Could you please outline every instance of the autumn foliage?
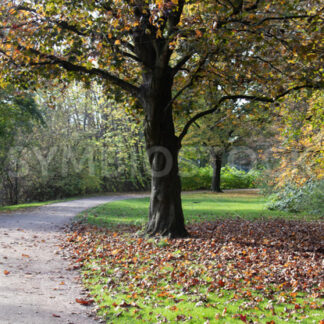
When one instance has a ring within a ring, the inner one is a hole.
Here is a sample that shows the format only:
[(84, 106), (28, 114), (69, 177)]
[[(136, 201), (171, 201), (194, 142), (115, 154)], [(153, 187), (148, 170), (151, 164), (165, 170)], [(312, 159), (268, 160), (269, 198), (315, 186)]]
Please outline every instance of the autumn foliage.
[[(68, 233), (64, 247), (69, 250), (74, 260), (70, 268), (84, 268), (83, 277), (98, 304), (99, 313), (108, 308), (106, 315), (121, 317), (126, 314), (140, 320), (144, 307), (153, 307), (154, 303), (160, 304), (169, 303), (168, 309), (173, 313), (176, 320), (190, 320), (190, 314), (181, 314), (182, 302), (193, 301), (193, 306), (208, 309), (214, 309), (215, 319), (222, 319), (228, 315), (243, 321), (253, 319), (253, 308), (289, 320), (302, 315), (309, 310), (319, 310), (321, 293), (324, 287), (322, 272), (322, 257), (323, 249), (319, 241), (323, 231), (322, 223), (275, 220), (250, 222), (237, 219), (229, 219), (190, 225), (189, 228), (192, 238), (175, 240), (163, 239), (148, 239), (137, 236), (135, 227), (118, 227), (113, 230), (103, 229), (80, 223), (75, 226), (72, 232)], [(246, 305), (241, 314), (227, 314), (226, 305), (219, 305), (213, 301), (214, 294), (221, 296), (226, 292), (232, 292), (232, 302), (243, 301)], [(276, 307), (281, 304), (293, 305), (281, 314), (276, 314)], [(306, 300), (302, 303), (295, 300), (302, 293), (314, 301), (310, 302)], [(107, 305), (104, 300), (106, 294), (117, 301)], [(93, 293), (93, 287), (99, 284), (103, 287), (99, 292)], [(149, 300), (149, 305), (143, 304), (143, 300)], [(119, 302), (118, 296), (124, 300)]]

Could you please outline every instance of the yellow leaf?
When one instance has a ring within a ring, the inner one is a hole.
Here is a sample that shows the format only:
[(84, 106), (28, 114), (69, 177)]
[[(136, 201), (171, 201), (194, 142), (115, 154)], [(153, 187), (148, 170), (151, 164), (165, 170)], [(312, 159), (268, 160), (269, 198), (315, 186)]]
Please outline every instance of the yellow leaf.
[(116, 40), (114, 44), (116, 45), (120, 45), (121, 44), (120, 40)]
[(162, 33), (160, 29), (159, 28), (156, 34), (156, 38), (162, 38)]

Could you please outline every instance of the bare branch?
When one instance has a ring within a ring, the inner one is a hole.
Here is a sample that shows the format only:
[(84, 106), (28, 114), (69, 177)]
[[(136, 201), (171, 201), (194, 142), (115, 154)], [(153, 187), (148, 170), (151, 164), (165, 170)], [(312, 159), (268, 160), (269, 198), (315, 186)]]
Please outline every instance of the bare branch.
[(197, 69), (196, 70), (191, 77), (190, 81), (180, 89), (177, 93), (169, 102), (164, 109), (166, 111), (181, 94), (188, 88), (192, 85), (193, 85), (194, 80), (196, 79), (198, 74), (201, 70), (202, 67), (206, 61), (208, 54), (200, 61), (200, 62)]
[(251, 58), (257, 59), (267, 64), (272, 68), (278, 72), (282, 74), (288, 75), (286, 73), (282, 71), (271, 63), (270, 61), (264, 59), (259, 56), (254, 56)]

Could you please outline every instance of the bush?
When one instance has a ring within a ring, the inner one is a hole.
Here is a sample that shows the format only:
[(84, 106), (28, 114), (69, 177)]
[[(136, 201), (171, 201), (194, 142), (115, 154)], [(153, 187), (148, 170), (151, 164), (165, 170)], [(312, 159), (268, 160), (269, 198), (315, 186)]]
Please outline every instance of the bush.
[(68, 197), (86, 194), (91, 193), (100, 192), (101, 188), (101, 182), (100, 178), (94, 175), (90, 175), (84, 172), (70, 174), (66, 177), (55, 175), (44, 179), (40, 179), (26, 186), (28, 191), (24, 196), (24, 201), (43, 201)]
[[(258, 182), (258, 178), (260, 177), (260, 171), (256, 170), (251, 170), (248, 172), (243, 171), (233, 167), (227, 165), (221, 169), (221, 189), (232, 189), (251, 188), (255, 188)], [(212, 167), (208, 166), (203, 168), (200, 168), (196, 166), (190, 166), (190, 170), (187, 165), (181, 174), (182, 186), (182, 190), (210, 190), (212, 181)]]
[(201, 168), (197, 167), (192, 167), (189, 172), (188, 169), (185, 174), (181, 173), (182, 189), (185, 190), (189, 190), (187, 191), (193, 190), (210, 189), (211, 187), (212, 175), (212, 168), (210, 167), (205, 167)]
[(273, 210), (283, 210), (293, 212), (302, 212), (304, 211), (316, 214), (320, 214), (324, 215), (324, 200), (323, 196), (324, 188), (324, 181), (323, 180), (319, 181), (309, 181), (303, 186), (299, 187), (294, 184), (288, 184), (282, 189), (276, 192), (269, 197), (268, 209)]

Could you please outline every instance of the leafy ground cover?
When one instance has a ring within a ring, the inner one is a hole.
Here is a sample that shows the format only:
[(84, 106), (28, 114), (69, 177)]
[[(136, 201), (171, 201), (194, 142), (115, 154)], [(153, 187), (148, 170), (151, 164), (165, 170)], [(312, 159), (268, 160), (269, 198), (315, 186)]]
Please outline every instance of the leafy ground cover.
[[(88, 296), (76, 301), (85, 305), (95, 302), (98, 314), (108, 323), (161, 323), (165, 322), (212, 323), (284, 323), (288, 322), (324, 324), (323, 299), (324, 280), (323, 273), (323, 247), (321, 243), (323, 230), (323, 222), (319, 220), (306, 221), (272, 217), (264, 211), (262, 218), (257, 219), (257, 213), (251, 216), (248, 211), (254, 211), (259, 205), (259, 198), (252, 194), (230, 193), (230, 197), (242, 206), (242, 214), (233, 209), (233, 204), (228, 202), (221, 209), (215, 201), (212, 209), (212, 195), (192, 194), (184, 197), (185, 213), (190, 205), (194, 207), (187, 226), (192, 237), (185, 239), (147, 238), (139, 236), (140, 222), (136, 225), (135, 212), (130, 209), (131, 203), (139, 207), (147, 200), (129, 200), (102, 206), (84, 215), (67, 235), (63, 248), (69, 250), (73, 261), (70, 268), (81, 269), (83, 281), (89, 292)], [(213, 217), (208, 217), (208, 209), (204, 209), (205, 200)], [(111, 225), (106, 227), (91, 224), (87, 221), (99, 224)], [(103, 218), (113, 218), (108, 222), (104, 222)], [(204, 215), (197, 216), (197, 210)], [(225, 196), (218, 196), (223, 201)], [(225, 210), (228, 214), (223, 216)], [(138, 215), (143, 215), (137, 210)]]

